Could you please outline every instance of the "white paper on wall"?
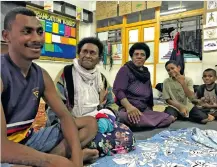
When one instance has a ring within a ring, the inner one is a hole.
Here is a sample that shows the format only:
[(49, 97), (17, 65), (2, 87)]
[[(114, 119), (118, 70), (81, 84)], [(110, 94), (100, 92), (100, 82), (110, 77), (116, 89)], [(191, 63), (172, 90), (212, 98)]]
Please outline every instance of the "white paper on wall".
[(204, 39), (213, 39), (217, 38), (217, 28), (211, 28), (213, 29), (209, 28), (211, 29), (204, 29)]
[(174, 48), (169, 46), (174, 42), (172, 41), (168, 41), (170, 42), (163, 42), (159, 43), (159, 62), (162, 63), (163, 63), (169, 60), (170, 57), (173, 49)]
[(217, 26), (217, 12), (210, 12), (206, 14), (206, 27), (213, 27)]
[(208, 10), (215, 9), (217, 8), (217, 1), (215, 0), (208, 0), (207, 3), (207, 8)]
[(113, 55), (112, 53), (113, 60), (113, 64), (121, 65), (122, 63), (122, 44), (113, 44), (112, 47), (112, 51)]
[(203, 47), (204, 51), (212, 51), (217, 50), (217, 39), (215, 40), (210, 40), (204, 41), (204, 46)]

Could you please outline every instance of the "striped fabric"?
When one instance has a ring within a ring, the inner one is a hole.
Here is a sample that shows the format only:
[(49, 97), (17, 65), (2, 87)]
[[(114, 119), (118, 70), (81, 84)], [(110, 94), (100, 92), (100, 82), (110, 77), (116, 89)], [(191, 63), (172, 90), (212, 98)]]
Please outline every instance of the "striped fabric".
[(19, 142), (29, 135), (29, 130), (35, 118), (37, 113), (40, 100), (43, 95), (44, 91), (44, 82), (43, 78), (42, 69), (37, 64), (33, 63), (32, 64), (26, 77), (23, 76), (20, 69), (11, 59), (9, 55), (1, 55), (1, 63), (2, 67), (1, 73), (1, 77), (3, 85), (3, 90), (1, 98), (3, 108), (6, 122), (7, 130), (7, 135), (9, 139), (14, 141)]

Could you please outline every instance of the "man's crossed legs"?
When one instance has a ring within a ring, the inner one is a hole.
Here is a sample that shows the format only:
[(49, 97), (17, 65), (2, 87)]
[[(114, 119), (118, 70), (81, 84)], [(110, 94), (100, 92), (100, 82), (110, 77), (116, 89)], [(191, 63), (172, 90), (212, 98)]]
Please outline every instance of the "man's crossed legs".
[[(33, 134), (30, 138), (25, 144), (27, 146), (42, 152), (58, 155), (63, 157), (70, 158), (71, 156), (71, 152), (66, 141), (63, 136), (60, 125), (58, 122), (57, 124), (47, 127), (41, 129), (37, 132)], [(83, 160), (85, 161), (97, 159), (99, 155), (98, 154), (98, 150), (85, 148), (85, 146), (95, 138), (98, 129), (96, 119), (93, 117), (82, 117), (75, 119), (75, 120), (79, 133), (79, 137), (83, 151)], [(23, 165), (7, 164), (1, 164), (2, 167), (28, 167)]]

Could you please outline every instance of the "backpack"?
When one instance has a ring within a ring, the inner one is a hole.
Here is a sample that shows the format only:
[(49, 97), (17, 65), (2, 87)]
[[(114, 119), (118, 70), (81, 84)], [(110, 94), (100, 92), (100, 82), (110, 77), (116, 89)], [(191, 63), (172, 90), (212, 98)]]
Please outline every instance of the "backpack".
[[(199, 99), (203, 97), (204, 97), (205, 85), (204, 83), (203, 85), (199, 86), (199, 87), (197, 91), (197, 96)], [(215, 91), (216, 96), (217, 94), (217, 84), (215, 84), (215, 89), (214, 87)]]
[[(65, 66), (63, 71), (66, 83), (66, 86), (68, 93), (69, 102), (71, 106), (74, 106), (74, 84), (73, 80), (72, 71), (73, 64), (71, 65), (69, 65)], [(104, 85), (104, 88), (107, 88), (107, 82), (104, 82), (106, 80), (105, 76), (101, 73), (102, 81), (103, 81)]]

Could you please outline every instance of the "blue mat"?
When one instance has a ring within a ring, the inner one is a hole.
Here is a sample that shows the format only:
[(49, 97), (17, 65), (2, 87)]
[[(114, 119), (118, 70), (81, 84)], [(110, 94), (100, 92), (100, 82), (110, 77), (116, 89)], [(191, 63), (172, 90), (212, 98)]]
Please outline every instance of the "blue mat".
[(211, 130), (201, 130), (197, 128), (190, 128), (186, 129), (182, 129), (174, 131), (168, 130), (162, 132), (149, 139), (142, 141), (137, 141), (137, 145), (136, 150), (126, 154), (111, 156), (107, 156), (100, 159), (93, 164), (87, 167), (141, 167), (217, 167), (217, 131)]

